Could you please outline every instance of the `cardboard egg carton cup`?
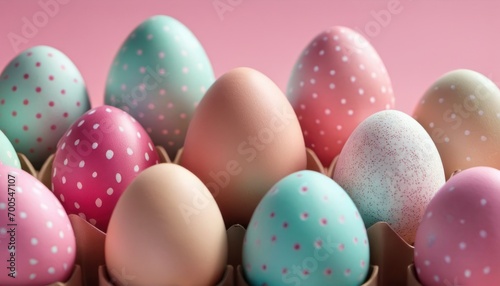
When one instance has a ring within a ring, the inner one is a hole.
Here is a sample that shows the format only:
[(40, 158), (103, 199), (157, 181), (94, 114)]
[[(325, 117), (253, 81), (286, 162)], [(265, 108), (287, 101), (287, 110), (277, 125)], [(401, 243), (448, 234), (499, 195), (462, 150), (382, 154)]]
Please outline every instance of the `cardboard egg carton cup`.
[[(363, 286), (387, 286), (398, 285), (421, 286), (416, 275), (413, 263), (414, 247), (405, 242), (386, 222), (379, 222), (367, 229), (370, 248), (370, 270)], [(68, 281), (54, 283), (49, 286), (115, 286), (105, 266), (104, 249), (106, 234), (101, 231), (77, 215), (70, 214), (69, 216), (75, 235), (77, 248), (75, 265), (74, 270)], [(249, 286), (241, 266), (242, 262), (242, 250), (245, 233), (244, 227), (240, 225), (233, 225), (227, 230), (228, 244), (228, 262), (223, 276), (217, 286)], [(53, 153), (37, 172), (24, 154), (18, 154), (23, 169), (37, 178), (50, 189), (51, 183), (52, 164), (54, 159)], [(329, 167), (324, 167), (318, 158), (312, 150), (307, 149), (307, 169), (319, 172), (332, 177), (337, 159), (336, 157)], [(182, 148), (174, 160), (170, 159), (164, 148), (158, 146), (156, 147), (161, 163), (178, 163), (182, 154)]]

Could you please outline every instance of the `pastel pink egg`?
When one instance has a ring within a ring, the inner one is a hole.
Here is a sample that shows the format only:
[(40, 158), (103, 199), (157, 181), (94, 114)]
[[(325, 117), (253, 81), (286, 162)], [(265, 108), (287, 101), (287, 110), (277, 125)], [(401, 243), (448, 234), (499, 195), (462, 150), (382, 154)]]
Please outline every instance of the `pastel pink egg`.
[(152, 141), (140, 124), (126, 112), (111, 106), (100, 106), (87, 112), (72, 125), (59, 142), (54, 160), (52, 176), (53, 190), (62, 203), (68, 213), (77, 214), (102, 230), (106, 231), (111, 214), (121, 194), (132, 180), (143, 170), (159, 162), (159, 158)]
[(0, 258), (2, 262), (2, 274), (0, 278), (0, 285), (45, 285), (57, 282), (66, 282), (73, 270), (75, 259), (76, 245), (74, 233), (68, 217), (63, 207), (50, 190), (32, 176), (20, 169), (0, 164)]
[(429, 204), (418, 229), (415, 244), (415, 265), (418, 276), (423, 285), (497, 285), (500, 280), (500, 234), (500, 225), (498, 221), (500, 214), (500, 171), (489, 167), (474, 167), (463, 171), (452, 177), (438, 192)]
[(301, 54), (294, 67), (288, 84), (287, 95), (294, 108), (300, 122), (307, 147), (311, 148), (318, 156), (322, 163), (326, 166), (339, 154), (347, 139), (358, 124), (370, 115), (378, 111), (394, 108), (394, 98), (391, 81), (384, 65), (376, 51), (364, 37), (352, 30), (344, 27), (336, 26), (321, 33), (313, 39)]

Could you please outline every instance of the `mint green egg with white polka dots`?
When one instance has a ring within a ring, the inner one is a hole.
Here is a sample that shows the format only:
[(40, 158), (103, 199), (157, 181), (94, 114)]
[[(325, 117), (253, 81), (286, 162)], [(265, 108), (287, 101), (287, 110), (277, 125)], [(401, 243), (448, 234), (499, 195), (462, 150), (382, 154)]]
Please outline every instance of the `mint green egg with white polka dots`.
[(14, 148), (8, 139), (2, 131), (0, 131), (0, 164), (8, 165), (9, 166), (14, 167), (21, 168), (20, 162), (18, 158), (17, 154)]
[(252, 217), (245, 236), (243, 248), (243, 270), (248, 283), (253, 286), (304, 285), (341, 285), (352, 286), (364, 284), (369, 268), (369, 244), (365, 226), (355, 205), (345, 191), (329, 177), (315, 171), (299, 171), (288, 176), (276, 183), (260, 202)]
[(62, 52), (52, 47), (46, 46), (35, 46), (23, 51), (8, 63), (0, 76), (0, 129), (9, 140), (17, 152), (22, 153), (26, 156), (36, 169), (39, 169), (49, 156), (55, 152), (58, 141), (72, 123), (90, 108), (90, 102), (85, 83), (81, 74), (73, 62)]
[(149, 18), (137, 27), (128, 37), (119, 50), (112, 64), (106, 84), (105, 104), (114, 106), (124, 110), (133, 116), (146, 130), (156, 145), (163, 146), (172, 158), (177, 152), (183, 145), (189, 123), (198, 104), (207, 90), (215, 80), (211, 64), (202, 46), (195, 36), (187, 27), (177, 20), (171, 17), (159, 15)]

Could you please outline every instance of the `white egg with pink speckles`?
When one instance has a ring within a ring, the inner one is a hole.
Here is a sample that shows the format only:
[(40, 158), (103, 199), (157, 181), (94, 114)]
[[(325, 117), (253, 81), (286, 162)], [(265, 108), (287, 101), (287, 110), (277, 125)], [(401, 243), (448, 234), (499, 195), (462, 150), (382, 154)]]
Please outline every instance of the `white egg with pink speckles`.
[(65, 282), (72, 273), (76, 255), (76, 245), (74, 233), (68, 217), (61, 204), (50, 190), (29, 174), (20, 169), (0, 164), (0, 225), (0, 258), (3, 264), (0, 285), (45, 285), (57, 282)]
[(60, 200), (68, 213), (79, 215), (100, 229), (106, 231), (111, 214), (120, 196), (132, 180), (143, 170), (159, 162), (159, 157), (152, 141), (139, 123), (125, 111), (109, 106), (100, 106), (87, 112), (72, 125), (58, 143), (53, 165), (52, 177), (53, 191)]
[(394, 230), (409, 243), (413, 243), (418, 225), (425, 208), (439, 188), (445, 183), (444, 169), (438, 151), (431, 138), (422, 126), (410, 116), (395, 110), (387, 110), (376, 113), (364, 120), (354, 131), (346, 143), (338, 159), (332, 178), (347, 191), (357, 206), (368, 228), (378, 221), (388, 222)]
[(351, 29), (345, 27), (335, 26), (317, 35), (304, 50), (294, 66), (288, 85), (287, 95), (292, 104), (300, 122), (307, 147), (312, 149), (318, 156), (322, 163), (326, 166), (340, 153), (348, 137), (360, 122), (375, 112), (394, 107), (394, 96), (390, 78), (381, 59), (376, 51), (364, 37)]
[(418, 276), (422, 284), (430, 286), (445, 285), (466, 285), (477, 286), (499, 285), (500, 277), (500, 225), (498, 221), (500, 214), (500, 171), (489, 167), (474, 167), (456, 174), (439, 190), (426, 209), (417, 233), (415, 244), (415, 264)]

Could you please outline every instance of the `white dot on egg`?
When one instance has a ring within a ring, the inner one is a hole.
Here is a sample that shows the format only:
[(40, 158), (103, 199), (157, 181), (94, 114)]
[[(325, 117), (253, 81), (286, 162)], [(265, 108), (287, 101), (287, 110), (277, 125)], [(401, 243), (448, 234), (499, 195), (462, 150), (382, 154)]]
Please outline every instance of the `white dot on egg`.
[(375, 103), (376, 99), (374, 97), (370, 97), (370, 103), (373, 103), (371, 104)]
[(146, 154), (144, 155), (147, 162), (148, 161), (149, 161), (150, 158), (148, 153), (144, 153)]
[(65, 202), (65, 198), (63, 194), (59, 194), (61, 195), (59, 196), (61, 201), (64, 202)]
[(430, 128), (434, 128), (435, 124), (434, 126), (434, 122), (430, 122), (429, 125)]
[(376, 78), (377, 76), (378, 75), (374, 72), (372, 72), (371, 75), (372, 78)]
[(85, 120), (81, 120), (78, 124), (77, 126), (80, 127), (85, 123)]
[(468, 136), (469, 134), (470, 136), (470, 130), (465, 130), (464, 133), (464, 135)]
[(446, 143), (450, 142), (450, 141), (449, 137), (445, 137), (444, 140)]
[(311, 78), (310, 81), (311, 84), (315, 84), (315, 82), (316, 82), (314, 78)]
[(355, 82), (356, 81), (356, 77), (355, 76), (351, 76), (350, 78), (351, 82)]
[(344, 55), (342, 58), (343, 63), (344, 62), (347, 62), (348, 61), (348, 57)]
[(478, 113), (478, 115), (482, 116), (484, 113), (484, 111), (483, 110), (479, 110)]
[(38, 239), (36, 238), (31, 238), (31, 242), (30, 240), (31, 244), (32, 245), (37, 245), (38, 243)]
[(56, 254), (58, 250), (57, 246), (52, 246), (51, 248), (51, 252), (55, 254), (55, 252)]
[(466, 159), (466, 161), (471, 161), (471, 157), (469, 156), (467, 156)]
[(362, 95), (364, 94), (364, 91), (361, 87), (358, 91), (359, 94)]
[(76, 209), (80, 209), (80, 206), (78, 202), (76, 202), (75, 201), (74, 206)]
[(484, 206), (488, 203), (487, 202), (486, 199), (481, 199), (480, 202), (481, 205)]
[(447, 256), (444, 257), (444, 261), (448, 264), (451, 263), (451, 257), (447, 255)]
[(325, 109), (325, 111), (324, 111), (326, 115), (330, 115), (331, 114), (331, 110), (329, 109)]
[(464, 271), (464, 275), (466, 278), (470, 278), (471, 276), (471, 271), (468, 269)]
[(93, 172), (92, 175), (93, 178), (96, 178), (97, 176), (97, 172)]
[(456, 87), (455, 85), (451, 85), (450, 87), (453, 91), (454, 89), (455, 91)]
[(48, 270), (49, 275), (50, 274), (54, 274), (55, 272), (55, 268), (53, 267), (49, 267)]
[(127, 154), (129, 155), (133, 155), (133, 151), (130, 147), (128, 148), (127, 149)]
[(319, 133), (320, 135), (324, 135), (326, 133), (322, 130), (320, 130)]
[(330, 89), (335, 89), (335, 84), (334, 83), (330, 83), (329, 86)]
[(134, 171), (137, 172), (139, 171), (139, 166), (137, 165), (134, 166)]
[(336, 128), (336, 129), (340, 131), (341, 129), (342, 131), (342, 126), (341, 125), (337, 125)]
[(455, 119), (456, 118), (456, 114), (454, 113), (452, 113), (450, 117), (452, 118), (450, 119)]
[(386, 93), (386, 87), (384, 86), (381, 87), (381, 92), (384, 93)]
[[(335, 70), (330, 70), (330, 75), (333, 75), (331, 76), (335, 75), (336, 71), (335, 73)], [(499, 114), (500, 114), (500, 113), (499, 112)]]
[(47, 228), (52, 228), (53, 226), (53, 225), (52, 221), (47, 221), (46, 224)]
[(320, 124), (320, 120), (318, 119), (316, 119), (315, 122), (316, 124)]
[(482, 136), (480, 137), (481, 141), (485, 142), (483, 141), (487, 141), (487, 137), (486, 136)]
[(318, 96), (318, 94), (316, 93), (312, 93), (311, 97), (312, 95), (312, 98), (316, 99)]
[(346, 104), (346, 98), (345, 100), (344, 98), (340, 100), (341, 104), (344, 104), (342, 105)]
[(81, 182), (77, 182), (77, 187), (80, 191), (83, 187), (83, 186)]
[(106, 192), (108, 195), (112, 195), (114, 191), (113, 188), (108, 188)]
[(425, 266), (429, 266), (430, 265), (430, 261), (429, 260), (425, 260), (424, 263)]
[(304, 104), (301, 104), (300, 107), (303, 111), (306, 107)]
[(444, 98), (439, 98), (438, 102), (441, 103), (445, 102), (444, 101)]
[(436, 275), (433, 277), (435, 282), (439, 282), (440, 280), (439, 276)]
[(99, 198), (97, 198), (95, 202), (95, 204), (99, 209), (102, 205), (102, 200)]
[(111, 150), (107, 150), (106, 154), (106, 158), (109, 160), (113, 158), (114, 154), (115, 153)]
[(491, 271), (490, 267), (485, 267), (484, 269), (483, 267), (483, 272), (485, 275), (490, 273), (490, 269)]
[(313, 72), (318, 72), (319, 71), (319, 67), (318, 66), (314, 66), (313, 70), (315, 71)]
[(365, 70), (365, 66), (362, 64), (360, 64), (359, 67), (361, 70)]
[(83, 160), (82, 159), (79, 163), (79, 167), (82, 168), (85, 166), (85, 161)]
[(122, 177), (120, 173), (117, 173), (115, 176), (115, 178), (117, 183), (121, 183), (122, 179)]
[(96, 142), (94, 142), (91, 147), (93, 147), (91, 148), (95, 150), (98, 146), (98, 143)]
[(337, 45), (336, 47), (335, 45), (335, 51), (337, 51), (337, 52), (341, 50), (341, 47)]
[(59, 236), (62, 240), (64, 237), (64, 232), (63, 231), (59, 231)]
[(348, 115), (351, 116), (355, 113), (354, 112), (352, 109), (349, 109), (347, 112)]
[(480, 237), (482, 238), (486, 238), (487, 236), (487, 232), (485, 230), (481, 230), (479, 233)]
[(319, 53), (320, 56), (324, 55), (325, 51), (324, 50), (320, 50)]
[(461, 242), (459, 243), (459, 247), (461, 250), (465, 250), (467, 245), (466, 244), (465, 242)]

